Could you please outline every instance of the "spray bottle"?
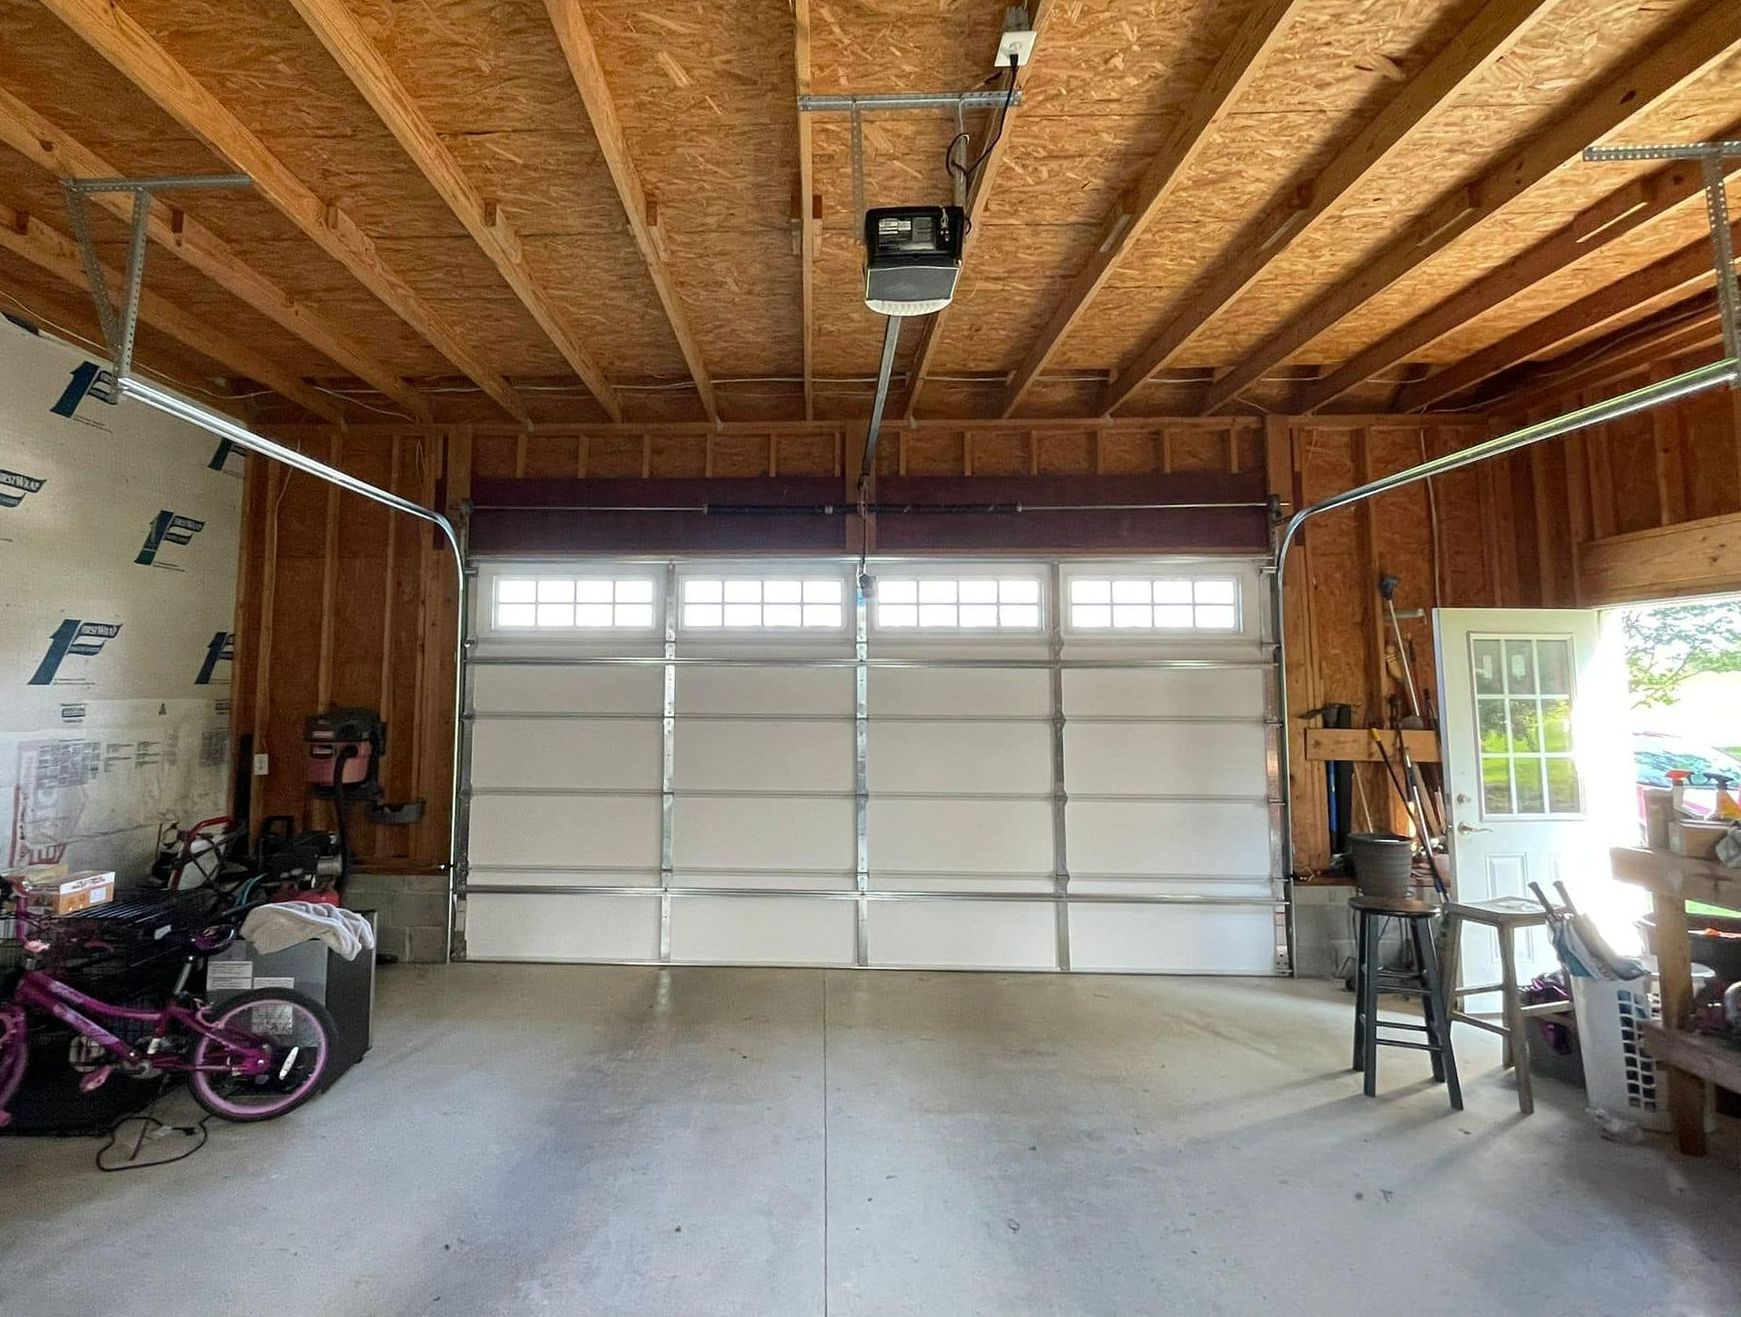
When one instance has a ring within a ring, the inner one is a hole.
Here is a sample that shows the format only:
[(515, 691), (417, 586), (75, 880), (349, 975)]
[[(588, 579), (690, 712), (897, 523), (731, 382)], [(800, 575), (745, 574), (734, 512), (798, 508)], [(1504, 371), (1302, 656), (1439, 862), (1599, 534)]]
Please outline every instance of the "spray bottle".
[(1741, 801), (1738, 801), (1732, 789), (1736, 784), (1736, 778), (1713, 771), (1707, 771), (1704, 776), (1716, 786), (1716, 796), (1715, 805), (1711, 816), (1714, 821), (1731, 821), (1741, 819)]
[(1666, 771), (1665, 775), (1669, 781), (1671, 792), (1671, 817), (1677, 819), (1687, 816), (1684, 805), (1685, 790), (1693, 775), (1692, 770), (1675, 769)]

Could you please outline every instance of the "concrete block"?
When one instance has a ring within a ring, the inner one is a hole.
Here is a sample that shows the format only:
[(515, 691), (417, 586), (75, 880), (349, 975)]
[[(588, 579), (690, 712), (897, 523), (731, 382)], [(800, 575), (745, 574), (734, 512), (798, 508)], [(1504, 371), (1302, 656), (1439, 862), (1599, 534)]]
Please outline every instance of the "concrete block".
[(446, 931), (444, 927), (414, 927), (407, 930), (407, 960), (419, 963), (439, 963), (444, 959), (446, 947)]

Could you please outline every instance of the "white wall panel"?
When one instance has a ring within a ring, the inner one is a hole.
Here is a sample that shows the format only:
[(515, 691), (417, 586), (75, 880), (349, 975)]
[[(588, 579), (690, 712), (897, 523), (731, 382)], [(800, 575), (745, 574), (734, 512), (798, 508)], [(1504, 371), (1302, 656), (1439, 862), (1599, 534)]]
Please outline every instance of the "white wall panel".
[(1258, 723), (1103, 723), (1067, 724), (1065, 732), (1066, 778), (1071, 794), (1238, 796), (1264, 798), (1267, 792), (1264, 727)]
[(1055, 967), (1056, 933), (1054, 910), (1051, 902), (979, 901), (952, 901), (942, 899), (917, 901), (876, 900), (869, 903), (868, 946), (872, 965), (918, 968), (1045, 969)]
[(716, 720), (680, 720), (675, 742), (675, 784), (677, 791), (728, 790), (813, 792), (853, 791), (853, 722)]
[(981, 874), (1050, 872), (1052, 865), (1052, 807), (1050, 801), (889, 799), (872, 797), (869, 808), (870, 860), (872, 869), (884, 878), (898, 871)]
[(473, 668), (473, 705), (480, 712), (640, 713), (660, 714), (663, 682), (662, 668), (645, 666), (513, 666), (489, 664)]
[(855, 906), (853, 901), (771, 897), (704, 897), (683, 895), (671, 898), (671, 958), (680, 961), (846, 966), (853, 964), (855, 940)]
[(1273, 911), (1263, 907), (1156, 905), (1075, 904), (1070, 913), (1071, 962), (1074, 969), (1103, 971), (1244, 974), (1273, 974), (1275, 957)]
[(504, 865), (579, 865), (604, 868), (658, 869), (660, 801), (657, 797), (596, 796), (478, 795), (471, 801), (469, 853), (472, 865), (485, 867)]
[(477, 960), (586, 961), (657, 961), (659, 949), (659, 898), (655, 896), (473, 893), (467, 898), (466, 957)]
[(661, 778), (661, 730), (658, 720), (547, 719), (481, 719), (474, 723), (472, 734), (473, 787), (530, 787), (659, 789)]
[(676, 800), (673, 827), (673, 865), (680, 869), (816, 869), (833, 871), (853, 868), (853, 801), (843, 799), (687, 797)]
[(1266, 672), (1259, 668), (1205, 669), (1074, 669), (1062, 673), (1066, 717), (1263, 717)]
[(869, 730), (868, 779), (870, 792), (981, 792), (995, 794), (1048, 793), (1051, 789), (1051, 727), (1041, 723), (1001, 723), (986, 721), (926, 722), (877, 722), (872, 720)]
[(1129, 874), (1219, 874), (1253, 876), (1269, 873), (1268, 807), (1260, 802), (1243, 803), (1070, 801), (1065, 815), (1070, 872)]

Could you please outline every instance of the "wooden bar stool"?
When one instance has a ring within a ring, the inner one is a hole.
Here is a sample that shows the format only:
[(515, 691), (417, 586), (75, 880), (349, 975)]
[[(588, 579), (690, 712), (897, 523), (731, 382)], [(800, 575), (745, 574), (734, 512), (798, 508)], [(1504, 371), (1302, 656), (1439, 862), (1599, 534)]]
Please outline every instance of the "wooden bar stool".
[[(1451, 1041), (1450, 1000), (1440, 973), (1432, 922), (1440, 908), (1434, 903), (1402, 897), (1354, 896), (1349, 903), (1357, 915), (1356, 998), (1353, 1068), (1364, 1071), (1364, 1094), (1376, 1096), (1377, 1048), (1387, 1046), (1429, 1052), (1434, 1081), (1445, 1083), (1452, 1108), (1461, 1111), (1463, 1104)], [(1386, 918), (1402, 922), (1405, 939), (1415, 949), (1416, 973), (1383, 970), (1379, 937)], [(1379, 1019), (1379, 996), (1383, 990), (1422, 998), (1424, 1022), (1420, 1025)], [(1426, 1042), (1380, 1036), (1380, 1028), (1425, 1034)]]
[[(1515, 1070), (1519, 1110), (1530, 1115), (1534, 1108), (1530, 1069), (1530, 1043), (1526, 1022), (1531, 1015), (1566, 1013), (1567, 1003), (1559, 1002), (1525, 1005), (1521, 999), (1516, 969), (1515, 932), (1548, 924), (1548, 915), (1539, 902), (1527, 897), (1506, 896), (1484, 901), (1447, 903), (1444, 908), (1443, 971), (1450, 1003), (1450, 1020), (1469, 1024), (1500, 1036), (1504, 1042), (1502, 1066)], [(1498, 983), (1457, 987), (1461, 936), (1465, 923), (1493, 928), (1498, 938), (1502, 976)], [(1502, 1015), (1499, 1022), (1464, 1012), (1460, 1006), (1467, 997), (1496, 991), (1501, 994)]]

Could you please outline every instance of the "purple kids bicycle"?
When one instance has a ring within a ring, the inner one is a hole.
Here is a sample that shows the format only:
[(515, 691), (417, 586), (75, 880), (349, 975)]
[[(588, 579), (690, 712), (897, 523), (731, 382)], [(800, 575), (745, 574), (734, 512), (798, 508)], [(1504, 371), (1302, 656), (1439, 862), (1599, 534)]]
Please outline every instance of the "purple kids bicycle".
[(76, 922), (45, 920), (32, 929), (19, 908), (16, 918), (20, 942), (35, 961), (21, 972), (10, 998), (0, 1005), (0, 1128), (8, 1122), (7, 1106), (23, 1079), (29, 1054), (28, 1014), (33, 1011), (51, 1016), (75, 1034), (72, 1061), (84, 1073), (80, 1086), (87, 1093), (103, 1085), (117, 1069), (139, 1079), (180, 1072), (200, 1105), (218, 1117), (237, 1122), (267, 1121), (295, 1109), (320, 1092), (327, 1074), (337, 1028), (323, 1006), (302, 994), (272, 987), (245, 992), (212, 1007), (185, 991), (196, 964), (235, 939), (244, 908), (187, 937), (185, 959), (162, 1005), (122, 1006), (106, 1002), (68, 985), (51, 967), (79, 938)]

